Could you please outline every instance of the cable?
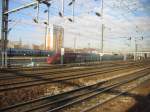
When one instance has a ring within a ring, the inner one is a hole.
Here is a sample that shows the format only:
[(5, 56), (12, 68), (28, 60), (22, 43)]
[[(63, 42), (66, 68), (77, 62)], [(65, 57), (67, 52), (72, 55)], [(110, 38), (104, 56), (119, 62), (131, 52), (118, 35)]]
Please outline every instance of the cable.
[[(121, 14), (125, 19), (126, 17), (126, 19), (129, 23), (134, 25), (136, 29), (138, 25), (135, 24), (130, 22), (130, 21), (125, 15), (121, 13)], [(105, 5), (106, 5), (112, 8), (111, 6), (105, 3)]]
[[(35, 26), (36, 25), (36, 26), (40, 26), (40, 27), (46, 27), (42, 25), (39, 25), (39, 24), (32, 24), (26, 21), (26, 22), (24, 22), (24, 24), (32, 25), (33, 26), (34, 25)], [(91, 35), (93, 35), (93, 33), (95, 33), (95, 32), (90, 32)], [(85, 32), (89, 32), (89, 31), (87, 31), (85, 30)], [(23, 22), (22, 22), (23, 23)], [(84, 32), (83, 33), (84, 33)], [(100, 35), (100, 34), (99, 35)]]
[[(32, 17), (33, 17), (33, 16), (32, 15)], [(81, 18), (80, 17), (80, 19), (81, 19)], [(84, 20), (85, 22), (85, 19)], [(123, 29), (124, 31), (124, 28)]]

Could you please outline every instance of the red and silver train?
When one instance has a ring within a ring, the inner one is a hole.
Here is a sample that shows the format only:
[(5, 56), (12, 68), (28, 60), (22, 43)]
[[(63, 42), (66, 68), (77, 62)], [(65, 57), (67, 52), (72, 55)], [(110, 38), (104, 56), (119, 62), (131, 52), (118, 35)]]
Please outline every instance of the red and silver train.
[[(91, 53), (75, 53), (71, 52), (69, 53), (65, 53), (63, 57), (63, 62), (66, 63), (74, 63), (89, 62), (96, 61), (100, 61), (100, 56), (99, 54)], [(47, 63), (52, 64), (59, 64), (61, 60), (61, 54), (59, 53), (55, 53), (57, 54), (54, 54), (48, 57), (47, 59)], [(105, 54), (107, 55), (103, 55), (102, 60), (106, 61), (113, 60), (123, 60), (123, 56), (119, 55), (109, 55)]]

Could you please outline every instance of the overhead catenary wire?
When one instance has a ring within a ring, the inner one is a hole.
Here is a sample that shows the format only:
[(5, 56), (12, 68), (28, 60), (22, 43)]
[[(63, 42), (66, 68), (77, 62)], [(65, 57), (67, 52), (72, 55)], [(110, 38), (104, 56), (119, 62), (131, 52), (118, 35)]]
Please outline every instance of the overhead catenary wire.
[[(32, 25), (40, 27), (45, 27), (43, 25), (39, 24), (30, 23), (26, 21), (25, 22), (23, 21), (22, 23), (30, 25)], [(91, 34), (92, 36), (92, 31)], [(98, 36), (98, 35), (97, 34), (97, 36)]]
[[(85, 19), (84, 18), (84, 20), (85, 20)], [(124, 29), (124, 28), (123, 27), (123, 29)]]
[[(125, 21), (126, 20), (131, 24), (134, 26), (135, 26), (136, 29), (138, 27), (139, 29), (138, 25), (134, 24), (136, 23), (131, 22), (131, 20), (130, 20), (126, 17), (124, 13), (119, 13), (121, 14), (124, 19), (125, 17)], [(112, 8), (113, 7), (105, 3), (104, 4)]]
[(85, 19), (84, 18), (84, 20), (85, 20)]

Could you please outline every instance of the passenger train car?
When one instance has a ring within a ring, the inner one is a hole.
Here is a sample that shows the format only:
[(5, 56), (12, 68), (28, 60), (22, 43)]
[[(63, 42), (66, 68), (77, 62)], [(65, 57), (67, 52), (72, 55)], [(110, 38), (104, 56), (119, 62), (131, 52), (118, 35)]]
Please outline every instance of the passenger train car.
[[(96, 61), (100, 61), (100, 57), (101, 58), (99, 54), (91, 53), (75, 53), (71, 52), (69, 53), (65, 53), (63, 57), (63, 62), (66, 63), (74, 63), (89, 62)], [(47, 59), (47, 63), (51, 64), (60, 63), (61, 58), (61, 54), (59, 53), (55, 53), (57, 54), (50, 55)], [(104, 56), (103, 54), (102, 60), (104, 61), (119, 60), (123, 60), (123, 56), (119, 55), (111, 55), (105, 54)]]
[(53, 55), (54, 52), (50, 51), (43, 50), (39, 50), (25, 49), (20, 49), (12, 48), (8, 48), (7, 51), (7, 55), (10, 57), (17, 56), (15, 57), (20, 56), (27, 56), (28, 57), (33, 56), (31, 57), (36, 57), (40, 56), (45, 57), (52, 55)]
[[(61, 59), (61, 55), (60, 52), (56, 53), (52, 51), (40, 50), (23, 49), (8, 48), (7, 51), (8, 57), (29, 57), (29, 58), (31, 57), (35, 57), (37, 62), (41, 60), (39, 59), (40, 58), (43, 57), (42, 60), (43, 61), (49, 64), (60, 64)], [(99, 54), (91, 53), (79, 53), (69, 52), (65, 52), (63, 58), (63, 62), (66, 63), (76, 63), (87, 62), (100, 61), (100, 57), (101, 58)], [(119, 55), (114, 55), (104, 54), (102, 58), (103, 61), (116, 60), (123, 60), (123, 56)], [(39, 57), (38, 59), (37, 57), (38, 57)]]

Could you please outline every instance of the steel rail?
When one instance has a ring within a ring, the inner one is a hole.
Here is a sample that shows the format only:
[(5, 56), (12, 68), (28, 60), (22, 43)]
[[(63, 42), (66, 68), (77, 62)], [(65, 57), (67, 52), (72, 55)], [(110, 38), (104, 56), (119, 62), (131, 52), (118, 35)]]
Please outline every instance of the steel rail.
[[(108, 102), (126, 93), (136, 88), (146, 81), (149, 81), (150, 79), (149, 77), (149, 79), (145, 80), (141, 83), (137, 84), (136, 86), (129, 89), (120, 93), (117, 95), (104, 101), (100, 103), (98, 103), (95, 105), (85, 109), (82, 111), (79, 112), (89, 112), (98, 107), (99, 106), (103, 105)], [(147, 110), (146, 112), (148, 112)], [(149, 75), (150, 75), (150, 74), (149, 73)], [(144, 111), (143, 110), (143, 112), (144, 112)]]
[[(92, 65), (95, 64), (93, 65), (100, 64), (102, 63), (74, 63), (72, 64), (62, 64), (64, 65), (60, 64), (56, 64), (50, 65), (39, 66), (27, 67), (19, 67), (21, 66), (17, 67), (10, 67), (10, 70), (14, 70), (19, 71), (17, 70), (31, 71), (34, 69), (36, 70), (37, 69), (46, 69), (50, 67), (52, 68), (56, 68), (60, 67), (58, 68), (65, 67), (72, 67), (81, 65), (88, 66)], [(7, 71), (7, 70), (6, 69), (6, 71)]]
[[(32, 80), (36, 81), (40, 80), (42, 78), (45, 79), (49, 78), (53, 79), (55, 78), (59, 78), (61, 74), (61, 77), (65, 77), (68, 76), (68, 75), (68, 74), (63, 75), (64, 73), (68, 73), (72, 75), (69, 75), (69, 76), (79, 75), (83, 73), (85, 74), (86, 73), (90, 73), (88, 72), (92, 73), (93, 70), (94, 72), (102, 70), (107, 67), (112, 67), (115, 65), (109, 65), (111, 66), (107, 66), (95, 67), (93, 67), (97, 69), (90, 68), (78, 69), (76, 69), (64, 71), (51, 72), (46, 74), (44, 72), (41, 76), (41, 74), (38, 75), (37, 73), (36, 75), (30, 74), (32, 75), (28, 74), (22, 74), (19, 76), (18, 77), (18, 73), (16, 77), (14, 76), (2, 78), (0, 78), (1, 81), (3, 81), (3, 84), (0, 84), (0, 86), (6, 85), (4, 83), (5, 79), (7, 82), (11, 79), (11, 82), (14, 78), (15, 81), (21, 79), (23, 79), (27, 81), (19, 81), (20, 83), (27, 82), (28, 79), (30, 82), (30, 80), (34, 81)], [(37, 77), (40, 78), (40, 79), (36, 79)], [(78, 71), (78, 72), (75, 71), (79, 70)], [(9, 83), (12, 84), (14, 83)], [(123, 66), (125, 66), (124, 64)], [(79, 72), (81, 73), (78, 73)]]
[[(96, 93), (97, 91), (101, 91), (105, 89), (106, 88), (108, 88), (112, 86), (112, 84), (110, 84), (104, 87), (95, 87), (95, 88), (91, 90), (91, 88), (89, 88), (90, 90), (84, 93), (82, 93), (78, 95), (68, 97), (67, 95), (67, 98), (63, 98), (59, 100), (57, 100), (53, 102), (41, 105), (34, 108), (30, 109), (24, 112), (34, 112), (35, 110), (35, 112), (39, 110), (41, 110), (41, 108), (43, 108), (47, 106), (48, 108), (53, 107), (53, 108), (51, 109), (56, 108), (59, 106), (56, 104), (60, 104), (64, 105), (64, 102), (66, 102), (78, 99), (81, 97), (85, 96), (86, 95)], [(122, 77), (122, 76), (115, 78), (114, 78), (110, 80), (108, 80), (102, 83), (101, 81), (100, 84), (104, 84), (111, 81), (115, 80), (119, 78), (123, 78)], [(128, 75), (129, 77), (129, 74)], [(50, 106), (51, 105), (53, 106)]]
[[(46, 76), (50, 76), (66, 73), (72, 73), (70, 72), (74, 73), (74, 71), (78, 70), (79, 72), (79, 69), (81, 73), (81, 71), (85, 72), (83, 71), (89, 72), (87, 71), (94, 69), (92, 68), (97, 68), (98, 70), (106, 67), (110, 67), (115, 66), (110, 64), (110, 66), (107, 65), (105, 66), (106, 65), (102, 66), (91, 67), (83, 68), (77, 69), (79, 68), (75, 69), (74, 68), (72, 69), (68, 69), (64, 70), (64, 68), (62, 72), (62, 70), (51, 71), (49, 72), (45, 72), (41, 74), (42, 73), (34, 73), (30, 74), (26, 73), (28, 74), (23, 73), (17, 74), (17, 72), (15, 76), (14, 73), (12, 77), (12, 75), (10, 76), (6, 76), (0, 77), (0, 80), (4, 81), (5, 79), (7, 81), (11, 79), (11, 82), (14, 78), (15, 80), (20, 79), (24, 79), (22, 78), (27, 79), (28, 77), (28, 80), (32, 80), (31, 79), (36, 77), (43, 76), (40, 78), (45, 78), (45, 76), (48, 77)], [(135, 63), (132, 63), (132, 65), (135, 65)], [(142, 64), (141, 62), (140, 65)], [(127, 65), (129, 64), (124, 64)], [(118, 64), (117, 66), (119, 66)], [(1, 83), (0, 85), (1, 87)], [(116, 64), (115, 65), (116, 67)]]
[(113, 89), (129, 82), (130, 82), (134, 81), (145, 76), (149, 75), (150, 73), (149, 71), (148, 73), (146, 73), (143, 75), (134, 77), (134, 78), (129, 80), (127, 79), (121, 82), (116, 82), (118, 83), (114, 84), (111, 86), (102, 90), (97, 92), (97, 93), (90, 95), (84, 98), (78, 99), (74, 101), (64, 105), (62, 105), (48, 111), (46, 112), (56, 112), (65, 108), (70, 107), (74, 104), (80, 103), (86, 100), (90, 99), (99, 95), (103, 93), (108, 91), (109, 90)]
[[(117, 65), (120, 65), (120, 64), (126, 64), (126, 62), (117, 62), (118, 63), (112, 62), (110, 63), (110, 62), (109, 63), (104, 63), (104, 64), (103, 63), (100, 63), (100, 64), (96, 64), (96, 66), (102, 66), (106, 64), (106, 65), (117, 64)], [(25, 69), (25, 71), (34, 71), (35, 72), (36, 70), (47, 70), (47, 69), (50, 69), (51, 70), (51, 68), (48, 67), (43, 67), (41, 69), (38, 67), (37, 68), (29, 68), (29, 69)], [(63, 70), (71, 68), (71, 67), (79, 67), (79, 66), (69, 66), (69, 67), (64, 67), (65, 68), (58, 66), (56, 68), (53, 68), (54, 71), (55, 69), (58, 70), (58, 68), (62, 68), (61, 70), (63, 71)], [(12, 73), (18, 72), (19, 70), (17, 69), (17, 70), (12, 70), (10, 69), (10, 70), (6, 70), (9, 73), (9, 71)], [(129, 62), (127, 64), (133, 64), (137, 62)], [(90, 64), (90, 65), (85, 65), (89, 67), (90, 66), (91, 67), (93, 64), (92, 65)], [(20, 69), (21, 71), (24, 71), (23, 69)], [(2, 78), (2, 76), (0, 76), (0, 78)], [(84, 65), (83, 67), (85, 67)], [(44, 73), (42, 72), (42, 73)], [(95, 65), (95, 64), (94, 65)], [(62, 66), (62, 65), (61, 65)], [(81, 67), (81, 66), (80, 67)], [(82, 68), (83, 69), (83, 68)], [(60, 71), (60, 70), (59, 70)], [(39, 72), (38, 72), (39, 73)], [(46, 73), (46, 72), (45, 72)], [(6, 76), (6, 75), (5, 75)], [(4, 76), (3, 77), (4, 77)]]
[[(41, 100), (49, 99), (50, 101), (52, 98), (54, 101), (55, 102), (50, 102), (49, 104), (47, 101), (47, 104), (41, 105), (35, 105), (37, 106), (33, 108), (28, 110), (27, 112), (29, 112), (29, 110), (32, 112), (34, 110), (36, 110), (43, 107), (44, 105), (44, 107), (49, 105), (53, 105), (52, 104), (68, 100), (72, 100), (70, 99), (85, 95), (90, 93), (95, 92), (99, 90), (103, 90), (105, 88), (97, 88), (97, 86), (98, 86), (109, 81), (115, 80), (122, 77), (127, 77), (125, 76), (119, 76), (121, 77), (117, 77), (110, 80), (102, 81), (99, 82), (95, 84), (89, 86), (78, 88), (78, 89), (63, 93), (64, 94), (60, 94), (52, 96), (41, 98), (35, 100), (31, 100), (33, 101), (23, 103), (8, 107), (8, 108), (3, 109), (3, 111), (6, 110), (4, 111), (16, 108), (20, 106), (31, 105), (33, 103), (35, 103)], [(83, 89), (87, 89), (88, 91), (85, 93), (80, 94), (73, 96), (68, 97), (67, 94), (71, 94), (71, 96), (74, 92), (78, 92), (82, 90)], [(61, 95), (63, 96), (59, 97), (59, 99), (55, 99), (60, 95)], [(94, 89), (90, 90), (88, 89), (94, 88), (92, 87), (96, 87)], [(134, 74), (139, 73), (139, 71), (137, 72), (131, 74)], [(126, 75), (128, 76), (132, 75), (130, 74)], [(67, 95), (67, 98), (63, 98), (64, 96), (66, 97)], [(53, 99), (53, 97), (57, 97), (55, 98)], [(63, 99), (60, 99), (61, 97)], [(109, 87), (108, 85), (107, 87)]]
[[(8, 84), (1, 86), (0, 91), (1, 92), (8, 91), (16, 89), (24, 88), (33, 86), (44, 85), (42, 84), (56, 83), (64, 81), (76, 79), (81, 78), (87, 77), (91, 76), (100, 75), (104, 73), (107, 73), (121, 70), (125, 69), (126, 66), (123, 66), (119, 67), (114, 67), (109, 70), (108, 69), (104, 71), (101, 70), (101, 71), (94, 72), (90, 73), (75, 75), (69, 76), (63, 77), (65, 76), (53, 78), (48, 78), (37, 81), (30, 81), (30, 84), (29, 81), (27, 82), (20, 83)], [(127, 69), (132, 67), (131, 66), (127, 66), (126, 70)]]
[[(41, 72), (39, 73), (40, 72), (36, 73), (26, 73), (25, 76), (36, 76), (34, 75), (38, 76), (36, 75), (40, 76), (43, 76), (43, 74), (46, 74), (44, 75), (49, 74), (51, 73), (52, 76), (52, 73), (64, 73), (70, 72), (73, 71), (71, 72), (78, 70), (83, 71), (89, 69), (87, 70), (95, 68), (101, 68), (114, 66), (114, 63), (113, 65), (111, 64), (108, 65), (99, 65), (92, 67), (76, 68), (78, 69), (72, 68), (58, 69), (50, 69), (50, 70), (46, 72)], [(11, 74), (6, 76), (6, 74), (0, 77), (0, 80), (11, 79), (19, 77), (22, 77), (23, 75), (21, 73), (15, 77), (15, 73), (18, 73), (16, 72), (14, 72), (14, 74), (7, 73), (9, 74)], [(19, 71), (17, 72), (19, 73)], [(42, 75), (40, 74), (42, 73)]]
[[(96, 62), (88, 63), (78, 63), (66, 64), (60, 65), (62, 64), (50, 65), (46, 66), (34, 67), (23, 67), (19, 68), (21, 67), (15, 68), (10, 68), (5, 71), (11, 71), (13, 70), (18, 71), (19, 70), (24, 71), (22, 70), (27, 71), (37, 70), (42, 69), (40, 70), (44, 69), (48, 69), (49, 67), (56, 68), (54, 67), (58, 68), (69, 67), (82, 66), (82, 65), (85, 66), (89, 66), (102, 64), (106, 64), (111, 63), (109, 64), (114, 64), (121, 63), (119, 64), (128, 63), (135, 63), (135, 61), (129, 61), (131, 62), (125, 61), (127, 62), (121, 61), (116, 61), (118, 62), (114, 61), (110, 61), (106, 62), (102, 62), (94, 63)], [(136, 62), (138, 62), (137, 60)]]
[[(73, 68), (59, 69), (60, 70), (56, 69), (50, 69), (50, 71), (38, 73), (40, 72), (37, 73), (35, 71), (34, 73), (22, 73), (21, 71), (20, 75), (18, 72), (17, 76), (15, 72), (13, 73), (8, 73), (4, 75), (0, 76), (0, 80), (4, 81), (4, 80), (20, 78), (23, 78), (24, 74), (25, 74), (25, 78), (29, 77), (30, 78), (31, 77), (32, 79), (32, 75), (34, 78), (36, 73), (36, 76), (43, 76), (44, 73), (44, 77), (46, 75), (52, 75), (52, 73), (56, 74), (57, 73), (64, 73), (76, 71), (77, 69), (81, 71), (83, 71), (87, 69), (88, 69), (88, 70), (96, 67), (85, 67), (83, 68), (79, 68), (75, 69)], [(106, 67), (110, 67), (114, 65), (112, 64), (108, 63), (110, 64), (106, 64), (106, 66), (104, 65), (97, 65), (96, 68), (101, 67), (101, 68)], [(134, 63), (128, 63), (126, 64), (123, 65), (131, 64), (129, 65), (134, 64), (136, 63)], [(118, 66), (122, 63), (118, 64), (114, 63), (116, 67), (117, 64)], [(109, 65), (111, 66), (108, 66)]]
[[(80, 67), (82, 68), (77, 68), (80, 69), (84, 69), (82, 67), (88, 67), (86, 68), (94, 67), (92, 66), (74, 66), (70, 67), (65, 67), (61, 69), (60, 67), (59, 71), (62, 70), (62, 71), (65, 70), (69, 69), (69, 70), (74, 68), (75, 67)], [(49, 68), (44, 68), (44, 71), (48, 69), (56, 71), (54, 70), (58, 71), (59, 66), (58, 68), (56, 68), (52, 69), (48, 67)], [(95, 65), (98, 66), (110, 65), (114, 65), (111, 63), (107, 63), (109, 64), (103, 64), (103, 65), (101, 64)], [(37, 70), (40, 71), (38, 70), (42, 71), (41, 73), (43, 73), (43, 71), (41, 70), (39, 68), (37, 69), (30, 69), (34, 72), (36, 72)], [(12, 72), (15, 73), (19, 71), (20, 70), (14, 70), (16, 71), (10, 70), (10, 72), (8, 70), (8, 74), (9, 73), (11, 72), (12, 74)], [(50, 72), (46, 72), (44, 73), (48, 73)], [(116, 64), (118, 63), (113, 63)], [(36, 73), (31, 73), (34, 74)], [(118, 65), (120, 65), (119, 63)], [(41, 72), (37, 72), (39, 73)]]

